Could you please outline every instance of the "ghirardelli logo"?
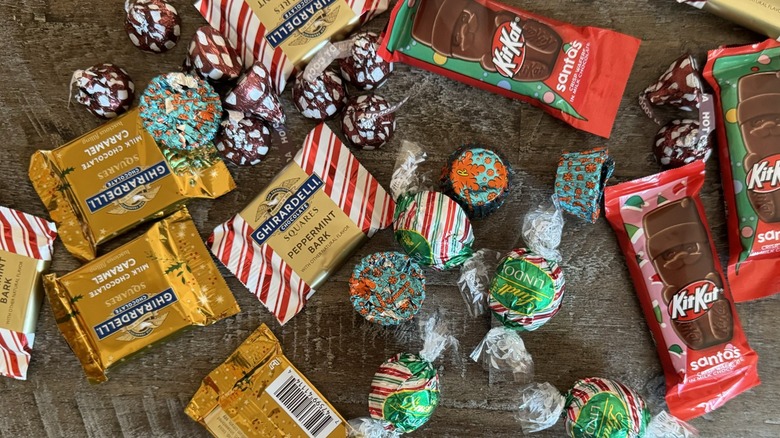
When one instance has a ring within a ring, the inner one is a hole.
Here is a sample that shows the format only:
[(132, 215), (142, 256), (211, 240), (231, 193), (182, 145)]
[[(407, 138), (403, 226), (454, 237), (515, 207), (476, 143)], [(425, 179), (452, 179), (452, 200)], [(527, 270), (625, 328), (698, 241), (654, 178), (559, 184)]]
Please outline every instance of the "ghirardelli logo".
[(519, 16), (512, 21), (506, 22), (498, 26), (494, 35), (492, 47), (493, 56), (492, 60), (498, 72), (505, 77), (512, 78), (521, 68), (523, 64), (525, 56), (525, 40)]
[(780, 154), (776, 154), (765, 158), (754, 164), (748, 172), (746, 179), (748, 190), (758, 193), (768, 193), (780, 189)]
[(721, 298), (722, 290), (709, 280), (700, 280), (689, 284), (673, 295), (669, 303), (669, 312), (672, 320), (677, 321), (692, 321), (707, 313), (713, 303)]
[(278, 186), (271, 190), (266, 196), (266, 200), (259, 205), (256, 211), (255, 221), (259, 223), (265, 222), (269, 218), (281, 209), (287, 199), (294, 194), (294, 188), (299, 180), (299, 178), (293, 178), (281, 182)]

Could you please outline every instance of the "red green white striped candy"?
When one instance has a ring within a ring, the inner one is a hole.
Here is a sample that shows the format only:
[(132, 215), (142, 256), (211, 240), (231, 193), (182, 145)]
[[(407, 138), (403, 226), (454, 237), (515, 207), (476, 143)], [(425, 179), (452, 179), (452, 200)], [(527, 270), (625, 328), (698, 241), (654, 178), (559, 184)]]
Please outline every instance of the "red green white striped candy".
[(420, 427), (428, 421), (439, 402), (439, 378), (436, 370), (431, 363), (414, 354), (408, 353), (399, 353), (383, 363), (375, 374), (371, 384), (371, 390), (369, 394), (369, 410), (371, 417), (388, 423), (386, 427), (391, 430), (403, 433), (411, 432)]
[(545, 259), (528, 249), (520, 248), (511, 251), (501, 262), (491, 283), (488, 304), (495, 317), (506, 326), (517, 330), (528, 331), (536, 330), (550, 320), (560, 309), (565, 289), (565, 281), (561, 268), (555, 261)]
[(566, 428), (569, 435), (574, 438), (638, 438), (645, 435), (650, 418), (644, 399), (631, 389), (616, 381), (608, 379), (595, 377), (578, 380), (566, 396)]

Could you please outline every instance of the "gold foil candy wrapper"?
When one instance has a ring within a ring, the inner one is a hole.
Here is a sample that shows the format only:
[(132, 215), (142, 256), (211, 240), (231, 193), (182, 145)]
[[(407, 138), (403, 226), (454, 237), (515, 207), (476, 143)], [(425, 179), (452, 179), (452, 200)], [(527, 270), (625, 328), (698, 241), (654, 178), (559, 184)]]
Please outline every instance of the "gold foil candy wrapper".
[(48, 268), (52, 257), (53, 245), (57, 232), (54, 224), (37, 217), (12, 209), (0, 206), (0, 375), (22, 380), (26, 379), (40, 307), (43, 297), (43, 290), (41, 286), (41, 277)]
[(88, 379), (93, 383), (107, 381), (106, 371), (114, 365), (147, 347), (191, 326), (207, 326), (239, 312), (239, 307), (202, 241), (188, 211), (184, 208), (156, 223), (144, 234), (113, 251), (63, 276), (51, 274), (44, 277), (44, 284), (58, 327), (85, 370)]
[(697, 8), (704, 10), (745, 27), (773, 38), (780, 40), (780, 0), (699, 0), (676, 0), (680, 3), (685, 3)]
[(240, 212), (224, 223), (216, 227), (208, 242), (212, 252), (276, 317), (283, 325), (300, 311), (319, 285), (323, 284), (355, 250), (377, 231), (391, 225), (394, 206), (392, 198), (325, 124), (320, 124), (311, 131), (293, 160)]
[(283, 354), (278, 340), (264, 323), (254, 332), (220, 365), (207, 376), (185, 410), (186, 414), (205, 427), (214, 437), (221, 438), (287, 437), (342, 438), (347, 436), (347, 422), (322, 395), (290, 362)]
[(213, 144), (195, 151), (179, 151), (159, 146), (142, 126), (138, 110), (133, 110), (58, 148), (50, 151), (39, 150), (33, 154), (28, 172), (34, 187), (60, 231), (60, 236), (67, 250), (83, 262), (96, 258), (96, 246), (144, 222), (162, 217), (174, 211), (190, 198), (216, 198), (232, 190), (236, 185)]

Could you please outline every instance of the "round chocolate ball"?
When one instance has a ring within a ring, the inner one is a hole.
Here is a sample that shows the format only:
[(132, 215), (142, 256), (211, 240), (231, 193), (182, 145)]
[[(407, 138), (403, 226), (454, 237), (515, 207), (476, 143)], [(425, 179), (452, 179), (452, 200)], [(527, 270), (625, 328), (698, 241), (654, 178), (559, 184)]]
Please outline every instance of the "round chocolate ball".
[(610, 437), (637, 438), (645, 436), (650, 419), (650, 415), (644, 399), (632, 389), (614, 380), (596, 377), (577, 380), (566, 396), (565, 417), (565, 424), (568, 435), (573, 438), (606, 438)]
[(217, 82), (226, 82), (237, 79), (241, 74), (243, 67), (241, 58), (230, 44), (217, 30), (210, 26), (202, 26), (196, 30), (188, 48), (188, 54), (184, 66), (187, 71), (193, 71), (205, 79)]
[(392, 136), (396, 127), (395, 114), (387, 100), (380, 96), (371, 94), (357, 96), (350, 99), (342, 118), (342, 131), (350, 143), (355, 147), (369, 150), (376, 149), (384, 145)]
[(170, 4), (163, 0), (126, 0), (125, 4), (126, 16), (125, 28), (129, 38), (134, 45), (144, 51), (155, 53), (165, 52), (173, 48), (179, 40), (181, 29), (181, 20), (176, 9)]
[(267, 123), (260, 119), (252, 117), (244, 117), (239, 120), (226, 118), (215, 140), (215, 145), (223, 157), (238, 165), (258, 165), (268, 153), (271, 143), (271, 134)]
[(292, 90), (293, 102), (304, 117), (316, 120), (323, 120), (333, 116), (343, 109), (347, 101), (347, 97), (344, 85), (341, 78), (331, 69), (325, 69), (322, 74), (317, 77), (315, 81), (310, 82), (305, 79), (303, 70), (298, 73)]
[(133, 102), (134, 96), (134, 84), (126, 71), (115, 65), (106, 63), (92, 66), (84, 70), (76, 70), (72, 77), (71, 84), (76, 87), (75, 98), (78, 103), (85, 105), (88, 111), (99, 117), (107, 119), (113, 118), (129, 109)]
[(665, 169), (677, 168), (699, 159), (707, 160), (711, 153), (708, 134), (697, 139), (699, 132), (699, 121), (690, 119), (673, 120), (673, 121), (661, 128), (656, 135), (653, 148), (653, 152), (661, 166)]
[(388, 76), (393, 70), (393, 64), (384, 60), (377, 52), (379, 45), (379, 38), (377, 34), (370, 32), (360, 32), (352, 37), (353, 44), (351, 56), (339, 60), (339, 64), (342, 76), (350, 83), (359, 89), (364, 90), (371, 90), (379, 87), (384, 83)]

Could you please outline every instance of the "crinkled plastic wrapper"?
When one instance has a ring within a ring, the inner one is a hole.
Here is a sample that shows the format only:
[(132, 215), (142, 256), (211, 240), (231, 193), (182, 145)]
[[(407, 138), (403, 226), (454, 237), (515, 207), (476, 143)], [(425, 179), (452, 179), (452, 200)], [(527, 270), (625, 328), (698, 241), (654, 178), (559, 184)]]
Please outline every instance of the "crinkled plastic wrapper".
[(44, 277), (44, 286), (59, 329), (84, 368), (88, 379), (94, 383), (106, 381), (106, 369), (122, 362), (130, 356), (191, 326), (206, 326), (238, 313), (240, 309), (217, 267), (212, 260), (187, 210), (183, 209), (156, 223), (144, 234), (111, 252), (63, 276), (51, 274)]
[(216, 198), (232, 190), (236, 185), (214, 146), (208, 145), (193, 151), (181, 151), (159, 146), (142, 125), (138, 110), (134, 109), (59, 148), (49, 151), (39, 150), (33, 154), (29, 169), (29, 176), (34, 187), (57, 226), (66, 249), (83, 262), (96, 258), (97, 246), (145, 221), (159, 218), (171, 213), (190, 198)]
[(269, 69), (276, 91), (281, 93), (294, 70), (309, 61), (328, 41), (340, 39), (356, 27), (388, 9), (388, 0), (367, 1), (363, 0), (334, 0), (319, 2), (276, 0), (197, 0), (194, 5), (212, 27), (216, 28), (237, 50), (247, 68), (258, 59)]
[(216, 227), (209, 240), (211, 251), (283, 324), (299, 312), (316, 289), (361, 245), (377, 231), (390, 226), (395, 205), (387, 192), (325, 124), (320, 124), (311, 131), (292, 162), (286, 166), (250, 204), (228, 221)]
[(54, 224), (37, 217), (12, 209), (0, 206), (0, 375), (22, 380), (26, 379), (35, 336), (34, 334), (43, 297), (43, 290), (41, 286), (41, 277), (48, 268), (52, 257), (53, 245), (57, 232)]
[(204, 426), (215, 437), (219, 438), (287, 436), (291, 437), (342, 438), (347, 436), (347, 423), (322, 395), (290, 362), (283, 354), (278, 340), (264, 323), (253, 333), (220, 365), (207, 376), (185, 410), (186, 414)]

